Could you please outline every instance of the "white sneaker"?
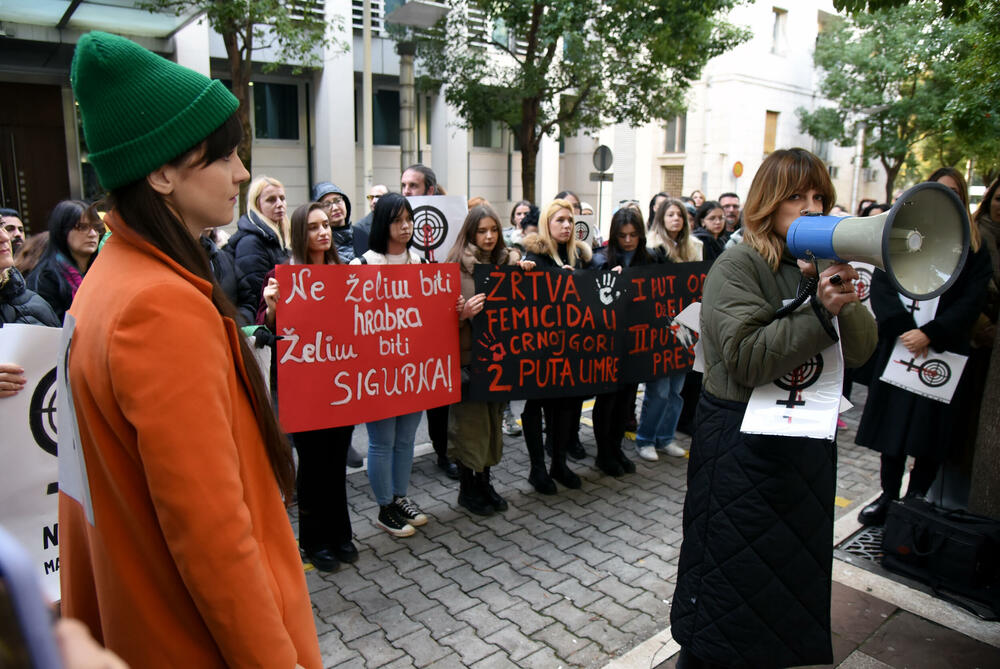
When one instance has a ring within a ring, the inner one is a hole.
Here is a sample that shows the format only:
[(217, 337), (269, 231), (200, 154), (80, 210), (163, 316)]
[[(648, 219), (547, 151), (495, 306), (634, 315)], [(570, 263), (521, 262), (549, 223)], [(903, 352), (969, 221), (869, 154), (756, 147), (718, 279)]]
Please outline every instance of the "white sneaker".
[(684, 457), (688, 452), (678, 445), (676, 441), (672, 441), (661, 449), (656, 449), (674, 457)]
[(650, 445), (644, 446), (640, 446), (636, 446), (637, 455), (642, 459), (648, 461), (657, 461), (659, 458), (654, 447)]

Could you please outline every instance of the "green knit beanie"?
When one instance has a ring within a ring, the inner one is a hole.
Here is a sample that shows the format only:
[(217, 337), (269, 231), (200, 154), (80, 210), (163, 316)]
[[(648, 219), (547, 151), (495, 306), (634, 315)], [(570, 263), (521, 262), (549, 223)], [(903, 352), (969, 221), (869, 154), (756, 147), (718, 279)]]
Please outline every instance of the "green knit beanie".
[(238, 108), (238, 101), (221, 82), (169, 61), (122, 37), (94, 30), (82, 36), (77, 44), (71, 67), (71, 83), (79, 106), (89, 158), (103, 187), (109, 191), (137, 180), (192, 148), (223, 124)]

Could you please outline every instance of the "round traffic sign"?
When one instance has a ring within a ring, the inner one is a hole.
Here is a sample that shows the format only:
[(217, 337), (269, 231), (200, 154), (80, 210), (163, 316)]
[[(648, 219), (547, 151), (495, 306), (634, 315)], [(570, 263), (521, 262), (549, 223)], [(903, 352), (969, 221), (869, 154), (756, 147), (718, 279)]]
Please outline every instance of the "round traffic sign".
[(593, 163), (596, 170), (600, 172), (606, 172), (611, 167), (613, 160), (613, 154), (609, 147), (605, 145), (600, 145), (595, 151), (593, 155)]

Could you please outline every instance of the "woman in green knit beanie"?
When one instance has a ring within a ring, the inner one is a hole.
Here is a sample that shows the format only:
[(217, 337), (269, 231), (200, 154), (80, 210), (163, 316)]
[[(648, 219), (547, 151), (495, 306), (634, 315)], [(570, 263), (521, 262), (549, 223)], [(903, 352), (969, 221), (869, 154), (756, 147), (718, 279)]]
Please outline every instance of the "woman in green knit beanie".
[(61, 467), (81, 473), (82, 484), (61, 486), (59, 516), (63, 613), (83, 620), (98, 639), (135, 667), (322, 666), (302, 565), (282, 497), (288, 501), (295, 477), (290, 451), (270, 407), (262, 377), (234, 321), (235, 311), (216, 282), (198, 239), (203, 229), (231, 223), (240, 183), (250, 177), (234, 150), (242, 136), (235, 98), (222, 83), (171, 62), (126, 39), (96, 31), (79, 38), (70, 73), (91, 162), (110, 197), (105, 223), (114, 232), (80, 286), (66, 323), (74, 329), (67, 369), (80, 442), (63, 445)]

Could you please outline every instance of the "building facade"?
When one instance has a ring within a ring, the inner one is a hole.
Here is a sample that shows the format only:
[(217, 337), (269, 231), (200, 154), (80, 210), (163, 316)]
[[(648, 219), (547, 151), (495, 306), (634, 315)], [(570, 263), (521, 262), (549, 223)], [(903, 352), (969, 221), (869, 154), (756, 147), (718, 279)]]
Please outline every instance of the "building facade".
[[(728, 190), (744, 197), (758, 164), (773, 149), (798, 145), (815, 151), (827, 162), (842, 205), (849, 208), (855, 176), (853, 149), (819, 144), (799, 131), (796, 108), (814, 109), (823, 102), (816, 96), (818, 74), (811, 61), (817, 34), (835, 15), (831, 0), (808, 0), (780, 5), (760, 1), (734, 8), (729, 20), (752, 30), (752, 40), (710, 61), (689, 92), (686, 115), (636, 128), (615, 126), (563, 139), (545, 138), (539, 154), (536, 191), (542, 201), (567, 188), (595, 207), (604, 229), (621, 199), (647, 201), (658, 190), (685, 196), (697, 188), (711, 199)], [(224, 80), (230, 79), (223, 41), (199, 16), (154, 15), (132, 8), (83, 3), (68, 16), (43, 12), (48, 5), (6, 2), (0, 9), (0, 194), (4, 205), (22, 209), (31, 232), (43, 230), (48, 213), (59, 199), (96, 197), (100, 191), (88, 164), (69, 84), (69, 66), (76, 40), (87, 30), (100, 29), (120, 33), (177, 62)], [(255, 68), (252, 92), (253, 176), (266, 174), (284, 182), (291, 206), (308, 201), (310, 183), (330, 179), (352, 196), (355, 220), (363, 216), (365, 187), (362, 138), (362, 0), (313, 0), (329, 19), (340, 18), (339, 44), (321, 53), (322, 67), (296, 75), (287, 67), (268, 74)], [(512, 203), (521, 199), (520, 156), (509, 133), (497, 124), (468, 130), (439, 92), (418, 91), (416, 98), (417, 159), (433, 167), (449, 194), (486, 197), (506, 219)], [(400, 57), (382, 19), (399, 2), (371, 0), (373, 33), (371, 53), (373, 162), (372, 181), (398, 190), (400, 173)], [(591, 181), (593, 151), (603, 143), (614, 151), (613, 182)], [(877, 170), (858, 170), (856, 199), (884, 192), (884, 175)], [(276, 60), (276, 53), (263, 51), (254, 56), (261, 63)], [(470, 22), (486, 23), (483, 16), (470, 14)]]

